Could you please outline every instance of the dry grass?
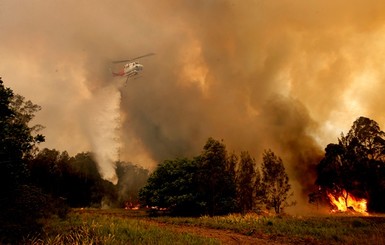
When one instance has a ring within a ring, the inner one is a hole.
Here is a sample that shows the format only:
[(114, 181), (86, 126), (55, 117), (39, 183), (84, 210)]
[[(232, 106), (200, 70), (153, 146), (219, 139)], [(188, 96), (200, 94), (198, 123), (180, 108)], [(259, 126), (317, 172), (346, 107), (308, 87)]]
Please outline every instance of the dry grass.
[[(332, 215), (305, 217), (297, 216), (267, 216), (252, 214), (243, 215), (237, 214), (213, 217), (204, 216), (199, 218), (165, 217), (149, 218), (143, 211), (109, 210), (87, 209), (89, 210), (73, 210), (67, 220), (54, 219), (46, 220), (44, 227), (44, 234), (29, 237), (24, 239), (25, 243), (34, 244), (218, 244), (217, 240), (205, 238), (190, 234), (174, 232), (168, 228), (167, 223), (184, 227), (189, 226), (222, 230), (229, 230), (233, 232), (273, 242), (288, 244), (385, 244), (385, 216), (364, 216), (342, 215)], [(159, 222), (167, 225), (156, 226)]]
[(45, 220), (44, 233), (37, 235), (28, 237), (24, 239), (24, 244), (34, 244), (38, 245), (43, 244), (71, 244), (75, 245), (86, 244), (88, 245), (93, 244), (172, 244), (218, 244), (215, 240), (187, 234), (177, 234), (169, 230), (160, 228), (155, 225), (149, 224), (136, 218), (127, 218), (127, 216), (120, 216), (111, 214), (107, 215), (101, 211), (101, 214), (96, 211), (89, 213), (75, 212), (70, 213), (66, 220), (55, 219)]
[(219, 229), (225, 229), (234, 231), (243, 234), (258, 237), (263, 237), (272, 240), (286, 243), (321, 244), (385, 244), (385, 216), (363, 216), (341, 215), (331, 215), (307, 217), (295, 216), (261, 216), (254, 214), (241, 215), (239, 214), (230, 215), (217, 217), (181, 218), (161, 217), (155, 219), (162, 222)]

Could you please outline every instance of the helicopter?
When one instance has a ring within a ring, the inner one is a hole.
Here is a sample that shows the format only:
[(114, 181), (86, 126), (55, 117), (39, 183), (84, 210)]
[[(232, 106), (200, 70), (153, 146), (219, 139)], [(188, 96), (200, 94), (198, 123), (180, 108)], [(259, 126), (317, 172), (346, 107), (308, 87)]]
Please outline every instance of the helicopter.
[(127, 62), (119, 72), (113, 72), (111, 68), (111, 72), (114, 77), (118, 76), (123, 77), (127, 77), (126, 82), (127, 82), (129, 78), (133, 77), (139, 74), (139, 72), (143, 70), (143, 65), (137, 62), (138, 59), (150, 56), (155, 55), (154, 53), (150, 53), (131, 59), (124, 60), (112, 61), (113, 64), (115, 64)]

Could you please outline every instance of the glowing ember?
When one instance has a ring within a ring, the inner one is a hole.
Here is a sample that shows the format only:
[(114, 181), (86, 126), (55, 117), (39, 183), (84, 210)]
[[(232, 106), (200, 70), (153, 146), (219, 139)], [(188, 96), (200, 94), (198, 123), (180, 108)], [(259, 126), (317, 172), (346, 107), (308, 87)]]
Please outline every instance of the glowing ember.
[(334, 212), (339, 211), (342, 212), (347, 212), (347, 211), (352, 209), (356, 212), (368, 215), (367, 210), (367, 200), (354, 197), (354, 196), (347, 192), (347, 191), (343, 190), (342, 195), (338, 196), (337, 198), (333, 195), (330, 193), (327, 194), (332, 205), (336, 207), (337, 208), (331, 211)]
[(140, 208), (140, 204), (138, 203), (134, 204), (136, 203), (129, 202), (126, 202), (125, 205), (124, 209), (129, 210), (139, 210)]

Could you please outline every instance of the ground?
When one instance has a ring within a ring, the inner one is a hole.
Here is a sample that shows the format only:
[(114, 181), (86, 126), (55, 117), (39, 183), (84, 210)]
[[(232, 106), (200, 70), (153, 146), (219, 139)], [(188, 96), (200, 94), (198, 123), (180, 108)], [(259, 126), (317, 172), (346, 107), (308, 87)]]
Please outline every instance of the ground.
[[(385, 244), (385, 214), (355, 215), (348, 213), (306, 216), (274, 215), (266, 214), (262, 215), (252, 214), (232, 214), (224, 216), (203, 216), (198, 218), (158, 216), (156, 217), (148, 216), (146, 210), (100, 209), (77, 209), (70, 212), (73, 221), (81, 220), (83, 225), (79, 226), (78, 230), (88, 230), (86, 220), (93, 228), (98, 221), (101, 227), (112, 227), (108, 232), (116, 232), (119, 227), (131, 234), (137, 233), (140, 228), (139, 240), (135, 244), (150, 244), (142, 241), (143, 238), (151, 238), (151, 226), (160, 231), (165, 231), (165, 235), (160, 236), (165, 239), (161, 244), (170, 244), (171, 234), (177, 235), (193, 235), (203, 238), (209, 238), (224, 244)], [(60, 234), (63, 229), (60, 225), (56, 232)], [(137, 238), (131, 236), (129, 242)], [(121, 237), (115, 233), (117, 239)], [(161, 239), (158, 235), (156, 239)], [(132, 226), (127, 225), (129, 222)]]
[(162, 227), (166, 229), (170, 229), (176, 232), (186, 233), (193, 234), (205, 237), (212, 238), (219, 240), (223, 244), (235, 245), (236, 244), (262, 244), (260, 245), (269, 244), (283, 244), (283, 243), (272, 241), (268, 237), (264, 238), (260, 238), (251, 236), (248, 236), (233, 232), (229, 230), (210, 229), (208, 228), (195, 227), (184, 225), (180, 225), (168, 224), (155, 221), (145, 221), (155, 225)]

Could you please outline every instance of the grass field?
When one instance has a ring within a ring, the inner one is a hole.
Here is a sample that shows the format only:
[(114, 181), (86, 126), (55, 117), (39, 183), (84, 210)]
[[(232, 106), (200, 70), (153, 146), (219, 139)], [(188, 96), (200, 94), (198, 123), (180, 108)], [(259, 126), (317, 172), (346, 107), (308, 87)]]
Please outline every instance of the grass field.
[(368, 216), (332, 215), (305, 217), (283, 216), (259, 216), (255, 214), (241, 215), (236, 214), (217, 217), (181, 218), (173, 217), (149, 217), (142, 211), (85, 209), (81, 210), (77, 209), (70, 212), (67, 219), (52, 218), (44, 221), (44, 230), (43, 234), (29, 236), (23, 241), (30, 244), (222, 244), (232, 243), (231, 239), (225, 240), (226, 236), (234, 239), (234, 245), (243, 240), (247, 243), (265, 244), (385, 244), (385, 216)]
[(309, 244), (385, 244), (385, 216), (362, 216), (340, 215), (314, 216), (310, 217), (276, 216), (267, 217), (250, 214), (245, 216), (239, 215), (230, 215), (222, 217), (181, 218), (171, 218), (167, 217), (157, 218), (159, 220), (167, 223), (188, 225), (219, 229), (227, 229), (239, 233), (251, 236), (259, 237), (284, 243), (289, 243), (298, 244), (298, 243)]
[(175, 233), (169, 230), (161, 228), (139, 219), (136, 212), (132, 213), (126, 211), (118, 210), (106, 213), (101, 210), (94, 210), (84, 211), (75, 210), (71, 212), (65, 220), (57, 218), (46, 220), (44, 222), (44, 234), (32, 235), (24, 239), (24, 243), (35, 244), (90, 244), (175, 244), (218, 244), (218, 241), (189, 234)]

